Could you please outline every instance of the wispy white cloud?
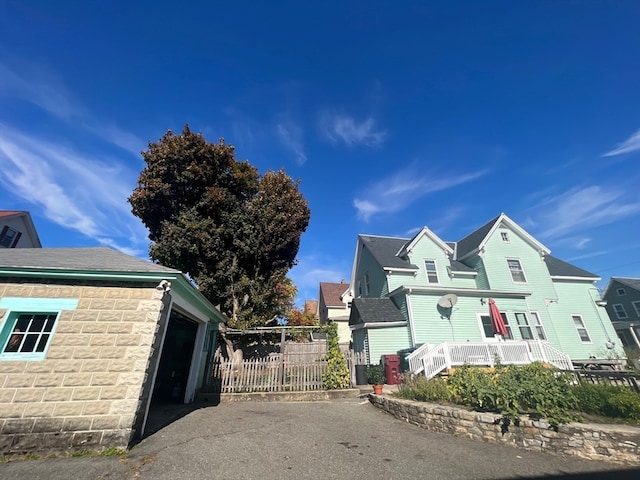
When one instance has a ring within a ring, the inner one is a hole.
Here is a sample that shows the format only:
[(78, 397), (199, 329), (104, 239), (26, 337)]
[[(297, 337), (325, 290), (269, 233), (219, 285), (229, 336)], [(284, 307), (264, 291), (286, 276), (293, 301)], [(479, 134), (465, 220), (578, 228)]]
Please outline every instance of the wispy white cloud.
[[(147, 233), (140, 221), (130, 213), (130, 207), (126, 200), (135, 185), (135, 173), (110, 159), (97, 160), (93, 154), (83, 154), (49, 142), (33, 135), (29, 135), (5, 125), (0, 125), (0, 183), (8, 190), (41, 209), (45, 217), (60, 226), (74, 230), (104, 245), (108, 245), (126, 252), (140, 254), (147, 246)], [(136, 238), (132, 246), (123, 246), (119, 244), (128, 242)]]
[(475, 180), (486, 174), (488, 170), (481, 170), (459, 175), (445, 175), (434, 172), (425, 173), (418, 170), (414, 164), (382, 180), (378, 181), (369, 186), (360, 196), (354, 199), (354, 205), (357, 210), (359, 218), (367, 221), (374, 215), (382, 213), (392, 213), (402, 210), (423, 196), (436, 192), (446, 190)]
[(137, 156), (146, 145), (139, 137), (116, 126), (98, 120), (80, 103), (52, 73), (37, 67), (31, 66), (26, 74), (20, 74), (0, 62), (0, 95), (9, 95), (35, 105), (54, 117), (64, 121), (70, 125), (81, 128), (92, 133), (107, 142), (133, 154)]
[(298, 289), (298, 299), (296, 303), (301, 306), (306, 299), (318, 299), (319, 282), (340, 282), (341, 280), (350, 281), (350, 266), (335, 265), (332, 259), (326, 257), (326, 255), (314, 254), (303, 255), (298, 258), (298, 264), (292, 268), (289, 274)]
[(296, 156), (296, 160), (299, 165), (303, 165), (307, 160), (306, 154), (304, 152), (303, 139), (303, 133), (301, 128), (297, 125), (290, 121), (284, 121), (276, 124), (276, 126), (278, 135), (284, 146), (293, 152)]
[(590, 253), (578, 256), (575, 256), (566, 260), (569, 262), (571, 262), (600, 256), (607, 255), (611, 252), (604, 250), (601, 251), (591, 252)]
[(623, 142), (618, 145), (614, 148), (603, 155), (605, 157), (609, 157), (632, 152), (640, 151), (640, 130), (638, 130), (627, 139)]
[(554, 196), (549, 196), (533, 208), (527, 223), (531, 227), (539, 230), (536, 235), (542, 238), (551, 239), (561, 238), (596, 227), (613, 223), (640, 213), (640, 202), (628, 201), (624, 198), (625, 191), (621, 187), (611, 188), (596, 185), (580, 188), (574, 188), (564, 193)]
[(371, 116), (360, 122), (348, 115), (324, 113), (321, 117), (321, 127), (326, 137), (333, 143), (344, 142), (347, 146), (360, 145), (374, 146), (382, 143), (385, 139), (387, 135), (387, 131), (376, 128), (375, 121)]

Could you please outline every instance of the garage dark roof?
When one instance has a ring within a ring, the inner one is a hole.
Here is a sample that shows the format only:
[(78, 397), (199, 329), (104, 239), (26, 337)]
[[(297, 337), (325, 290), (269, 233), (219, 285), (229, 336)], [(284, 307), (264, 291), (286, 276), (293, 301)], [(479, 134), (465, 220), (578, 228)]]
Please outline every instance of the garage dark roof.
[(377, 323), (400, 322), (405, 322), (406, 318), (389, 298), (357, 298), (353, 300), (349, 324), (353, 325), (365, 323)]
[(392, 237), (381, 237), (365, 235), (359, 235), (360, 239), (369, 250), (381, 267), (413, 269), (417, 270), (418, 267), (401, 258), (396, 255), (409, 240), (408, 239)]
[(592, 279), (600, 278), (597, 275), (570, 264), (548, 254), (545, 258), (545, 262), (551, 276), (566, 277), (582, 277)]
[(17, 268), (51, 270), (107, 272), (168, 273), (180, 273), (180, 271), (125, 254), (107, 247), (97, 247), (93, 248), (22, 248), (0, 249), (0, 268)]

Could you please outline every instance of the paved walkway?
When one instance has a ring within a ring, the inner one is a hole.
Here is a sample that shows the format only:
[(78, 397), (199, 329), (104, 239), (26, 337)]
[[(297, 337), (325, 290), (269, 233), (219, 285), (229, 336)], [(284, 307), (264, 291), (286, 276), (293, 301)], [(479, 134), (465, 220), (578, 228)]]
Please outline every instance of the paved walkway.
[(513, 479), (532, 478), (585, 480), (608, 479), (623, 480), (640, 478), (640, 469), (626, 470), (619, 466), (514, 449), (509, 447), (475, 442), (449, 435), (430, 432), (388, 416), (361, 397), (318, 402), (270, 403), (238, 402), (195, 410), (145, 439), (124, 457), (29, 460), (0, 464), (1, 480), (88, 479), (230, 479), (361, 479)]

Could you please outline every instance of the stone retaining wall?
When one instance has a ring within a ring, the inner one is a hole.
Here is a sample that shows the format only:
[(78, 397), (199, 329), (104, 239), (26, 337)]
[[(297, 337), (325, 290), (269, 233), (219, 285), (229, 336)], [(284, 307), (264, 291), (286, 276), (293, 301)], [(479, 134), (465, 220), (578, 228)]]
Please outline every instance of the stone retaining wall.
[(432, 431), (455, 434), (459, 436), (491, 443), (499, 443), (529, 450), (548, 452), (563, 455), (571, 455), (593, 460), (601, 460), (632, 465), (640, 465), (640, 428), (622, 425), (581, 424), (575, 423), (560, 426), (556, 433), (546, 421), (534, 421), (526, 417), (522, 418), (518, 426), (509, 425), (507, 431), (503, 432), (504, 427), (500, 423), (501, 415), (469, 411), (461, 408), (392, 398), (370, 394), (370, 401), (373, 405), (398, 418)]

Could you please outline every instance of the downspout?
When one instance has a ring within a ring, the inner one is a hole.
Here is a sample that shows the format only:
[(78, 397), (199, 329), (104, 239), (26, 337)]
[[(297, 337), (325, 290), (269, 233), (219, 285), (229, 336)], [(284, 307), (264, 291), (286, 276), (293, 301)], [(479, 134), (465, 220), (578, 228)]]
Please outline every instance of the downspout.
[(411, 301), (411, 295), (412, 291), (409, 287), (406, 295), (407, 309), (408, 323), (412, 345), (411, 346), (412, 348), (416, 346), (417, 342), (415, 332), (413, 320)]

